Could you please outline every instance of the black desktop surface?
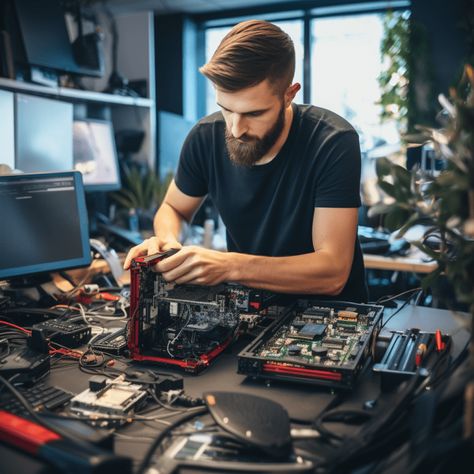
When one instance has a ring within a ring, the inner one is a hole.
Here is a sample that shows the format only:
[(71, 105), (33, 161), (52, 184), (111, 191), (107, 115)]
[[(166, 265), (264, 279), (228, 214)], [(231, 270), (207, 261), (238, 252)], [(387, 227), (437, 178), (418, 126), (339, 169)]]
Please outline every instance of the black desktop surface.
[[(184, 378), (184, 386), (186, 394), (197, 397), (210, 390), (221, 390), (254, 394), (279, 402), (287, 409), (291, 418), (310, 422), (333, 402), (338, 401), (343, 408), (360, 410), (368, 400), (373, 400), (380, 396), (380, 384), (379, 375), (372, 372), (368, 366), (353, 392), (332, 393), (327, 389), (310, 386), (272, 381), (270, 385), (260, 381), (254, 381), (236, 373), (238, 352), (247, 341), (242, 340), (218, 357), (211, 366), (199, 375), (182, 374)], [(392, 319), (384, 331), (397, 330), (415, 327), (428, 331), (440, 330), (452, 336), (452, 356), (456, 357), (469, 341), (469, 334), (466, 328), (468, 318), (463, 314), (455, 316), (449, 311), (409, 305)], [(115, 452), (132, 457), (137, 462), (144, 456), (151, 439), (156, 435), (160, 425), (155, 424), (152, 429), (141, 423), (131, 423), (118, 431), (125, 437), (115, 439)], [(37, 473), (54, 472), (41, 463), (4, 445), (0, 445), (0, 453), (3, 474), (17, 474), (20, 468), (22, 472)], [(80, 392), (86, 387), (89, 375), (79, 371), (77, 366), (72, 365), (54, 371), (50, 374), (48, 382), (74, 392)], [(353, 427), (338, 423), (330, 428), (342, 434), (350, 431)], [(389, 317), (392, 310), (386, 309), (385, 318)], [(161, 372), (173, 372), (162, 368), (156, 368)], [(136, 367), (144, 367), (140, 363)]]

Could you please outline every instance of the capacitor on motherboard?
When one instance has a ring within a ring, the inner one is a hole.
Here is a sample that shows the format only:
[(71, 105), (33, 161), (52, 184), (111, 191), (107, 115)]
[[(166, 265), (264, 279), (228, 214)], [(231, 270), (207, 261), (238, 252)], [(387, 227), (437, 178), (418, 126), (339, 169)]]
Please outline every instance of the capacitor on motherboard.
[(288, 351), (288, 355), (299, 355), (301, 352), (301, 347), (295, 344), (296, 345), (292, 345), (288, 346), (287, 353)]
[(328, 352), (327, 348), (322, 347), (317, 345), (313, 345), (311, 351), (313, 356), (326, 357)]

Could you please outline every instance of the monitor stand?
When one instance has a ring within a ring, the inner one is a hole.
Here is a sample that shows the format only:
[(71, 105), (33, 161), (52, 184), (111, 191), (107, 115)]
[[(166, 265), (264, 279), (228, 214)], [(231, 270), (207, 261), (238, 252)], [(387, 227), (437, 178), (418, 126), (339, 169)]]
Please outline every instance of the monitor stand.
[(49, 273), (38, 273), (40, 274), (23, 277), (13, 278), (8, 280), (8, 292), (13, 293), (14, 301), (23, 303), (29, 306), (49, 307), (58, 303), (58, 301), (54, 294), (60, 293), (60, 291), (53, 282), (53, 281)]

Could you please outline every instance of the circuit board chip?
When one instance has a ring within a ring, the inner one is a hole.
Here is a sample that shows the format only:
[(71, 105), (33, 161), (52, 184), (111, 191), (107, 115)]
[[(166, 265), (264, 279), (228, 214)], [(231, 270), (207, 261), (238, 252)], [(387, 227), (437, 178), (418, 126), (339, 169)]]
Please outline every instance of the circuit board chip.
[(306, 340), (312, 341), (317, 339), (321, 339), (325, 334), (327, 329), (327, 324), (307, 323), (300, 329), (295, 337)]

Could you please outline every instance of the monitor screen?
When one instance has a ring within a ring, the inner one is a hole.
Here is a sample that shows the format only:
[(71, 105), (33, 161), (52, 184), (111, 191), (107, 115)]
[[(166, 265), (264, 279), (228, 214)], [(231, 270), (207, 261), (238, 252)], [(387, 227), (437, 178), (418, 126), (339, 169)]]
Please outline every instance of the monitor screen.
[(0, 228), (0, 280), (31, 275), (36, 273), (56, 271), (89, 265), (91, 261), (87, 213), (81, 173), (72, 171), (67, 172), (26, 174), (0, 176), (0, 219), (2, 224)]
[(73, 145), (72, 141), (73, 119), (73, 104), (47, 98), (17, 93), (15, 97), (15, 126), (16, 168), (26, 173), (41, 172), (68, 171), (73, 170)]
[(65, 72), (77, 72), (78, 68), (75, 62), (64, 16), (64, 11), (60, 4), (59, 0), (15, 0), (15, 6), (28, 63), (32, 65), (49, 68)]
[(85, 187), (87, 191), (107, 191), (120, 189), (121, 185), (120, 174), (116, 148), (112, 124), (107, 121), (93, 120), (90, 119), (86, 120), (75, 120), (73, 126), (73, 146), (74, 168), (82, 173)]

